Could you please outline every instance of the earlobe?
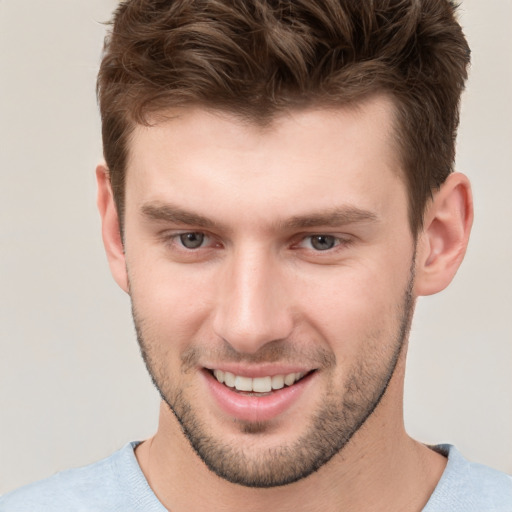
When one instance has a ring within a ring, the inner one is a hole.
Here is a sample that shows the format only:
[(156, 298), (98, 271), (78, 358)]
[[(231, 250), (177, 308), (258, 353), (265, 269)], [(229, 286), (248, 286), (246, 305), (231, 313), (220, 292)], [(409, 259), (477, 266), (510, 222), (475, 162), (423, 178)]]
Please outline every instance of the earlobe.
[(125, 258), (118, 214), (112, 191), (109, 175), (109, 171), (105, 165), (99, 164), (96, 169), (97, 187), (97, 202), (102, 224), (102, 237), (111, 272), (115, 280), (122, 289), (128, 293), (128, 283)]
[(453, 173), (446, 180), (434, 196), (425, 213), (423, 229), (419, 237), (416, 258), (416, 269), (415, 292), (417, 296), (434, 294), (446, 288), (455, 275), (464, 257), (468, 243), (473, 219), (473, 206), (470, 183), (467, 177), (460, 173)]

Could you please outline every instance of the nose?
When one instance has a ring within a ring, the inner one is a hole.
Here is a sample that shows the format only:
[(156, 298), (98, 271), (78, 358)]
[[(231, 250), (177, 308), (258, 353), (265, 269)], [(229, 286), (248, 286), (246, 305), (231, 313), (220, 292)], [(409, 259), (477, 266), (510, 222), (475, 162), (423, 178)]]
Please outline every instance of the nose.
[(238, 353), (254, 354), (266, 344), (287, 338), (293, 329), (292, 302), (284, 284), (283, 269), (276, 257), (262, 251), (248, 249), (236, 251), (225, 263), (219, 284), (213, 323), (215, 333), (234, 348)]

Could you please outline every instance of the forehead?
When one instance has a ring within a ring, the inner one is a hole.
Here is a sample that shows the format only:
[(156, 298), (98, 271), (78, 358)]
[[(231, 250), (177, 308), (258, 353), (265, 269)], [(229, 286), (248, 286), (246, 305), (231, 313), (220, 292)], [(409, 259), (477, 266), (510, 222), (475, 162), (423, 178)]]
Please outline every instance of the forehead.
[[(313, 104), (302, 107), (296, 107), (266, 115), (218, 109), (214, 107), (195, 105), (179, 108), (174, 108), (148, 115), (148, 123), (144, 125), (136, 124), (129, 146), (129, 155), (133, 156), (151, 138), (166, 137), (171, 134), (176, 141), (180, 136), (187, 137), (187, 130), (191, 128), (199, 137), (214, 135), (218, 141), (235, 132), (240, 133), (245, 140), (261, 141), (274, 139), (287, 133), (293, 136), (307, 135), (310, 140), (314, 141), (316, 137), (323, 139), (327, 130), (332, 130), (333, 137), (337, 137), (341, 144), (349, 137), (357, 137), (357, 130), (361, 129), (370, 134), (380, 133), (382, 142), (391, 144), (393, 140), (395, 113), (395, 99), (383, 93), (372, 95), (358, 101), (339, 105), (327, 104)], [(218, 132), (221, 125), (228, 131)], [(173, 142), (168, 138), (166, 143)]]
[(165, 119), (148, 126), (136, 126), (130, 143), (126, 183), (126, 205), (152, 202), (169, 202), (228, 215), (243, 215), (244, 211), (261, 216), (294, 216), (308, 209), (337, 207), (342, 203), (359, 207), (380, 207), (385, 198), (385, 191), (391, 187), (403, 188), (399, 162), (393, 142), (393, 103), (385, 97), (374, 97), (355, 106), (332, 108), (310, 108), (282, 113), (265, 124), (248, 122), (232, 114), (198, 108), (188, 108), (169, 112)]

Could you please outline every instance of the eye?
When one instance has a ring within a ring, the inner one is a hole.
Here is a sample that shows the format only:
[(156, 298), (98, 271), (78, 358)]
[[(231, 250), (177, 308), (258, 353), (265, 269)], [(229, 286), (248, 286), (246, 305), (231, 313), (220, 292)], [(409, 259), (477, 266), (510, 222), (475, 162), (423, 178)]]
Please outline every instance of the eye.
[(183, 233), (179, 235), (179, 239), (181, 243), (185, 248), (190, 249), (196, 249), (202, 246), (204, 242), (206, 237), (203, 233), (197, 232), (186, 232), (188, 233)]
[(306, 238), (309, 242), (312, 248), (318, 251), (325, 251), (333, 248), (339, 244), (339, 240), (335, 236), (329, 235), (320, 234), (316, 235), (313, 235)]

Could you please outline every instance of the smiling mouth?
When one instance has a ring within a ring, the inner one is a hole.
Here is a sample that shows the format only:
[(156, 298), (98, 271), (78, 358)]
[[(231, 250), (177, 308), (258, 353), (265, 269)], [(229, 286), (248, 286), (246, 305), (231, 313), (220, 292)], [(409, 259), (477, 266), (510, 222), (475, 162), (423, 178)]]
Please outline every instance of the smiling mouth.
[(253, 378), (236, 375), (230, 372), (215, 369), (209, 371), (218, 382), (238, 392), (256, 394), (266, 394), (283, 388), (292, 386), (306, 376), (313, 372), (301, 372), (278, 375)]

